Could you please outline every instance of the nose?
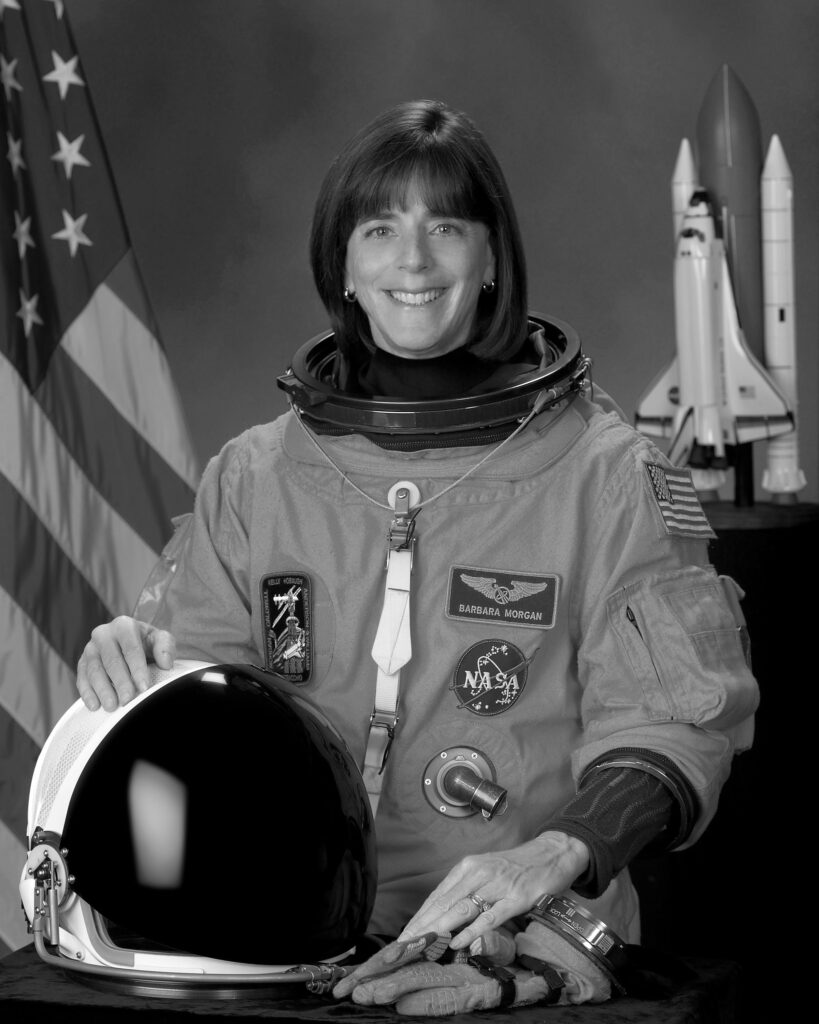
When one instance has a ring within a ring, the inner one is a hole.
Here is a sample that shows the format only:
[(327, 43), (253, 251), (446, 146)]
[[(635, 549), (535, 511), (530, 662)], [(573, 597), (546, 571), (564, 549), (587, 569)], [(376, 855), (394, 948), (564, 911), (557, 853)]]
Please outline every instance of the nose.
[(399, 265), (401, 269), (417, 273), (427, 268), (431, 261), (431, 256), (426, 233), (424, 229), (418, 229), (407, 232), (402, 238), (402, 244), (399, 256)]

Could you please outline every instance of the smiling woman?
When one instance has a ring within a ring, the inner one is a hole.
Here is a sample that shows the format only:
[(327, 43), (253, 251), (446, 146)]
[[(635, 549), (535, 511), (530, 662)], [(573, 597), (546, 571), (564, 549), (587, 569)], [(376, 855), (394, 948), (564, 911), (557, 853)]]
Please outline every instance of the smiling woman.
[[(526, 310), (526, 264), (506, 183), (493, 154), (469, 118), (438, 101), (399, 104), (364, 127), (334, 160), (321, 187), (312, 225), (310, 261), (333, 331), (301, 347), (279, 382), (291, 400), (290, 412), (229, 442), (206, 468), (193, 514), (179, 527), (151, 593), (151, 623), (124, 616), (95, 630), (78, 667), (78, 687), (89, 707), (114, 707), (148, 686), (147, 657), (167, 668), (174, 653), (203, 661), (261, 665), (311, 694), (343, 736), (358, 763), (375, 818), (379, 882), (367, 930), (387, 948), (349, 975), (335, 993), (361, 1001), (394, 1001), (409, 988), (418, 999), (397, 1002), (399, 1012), (439, 1012), (534, 1001), (580, 1002), (607, 998), (611, 981), (569, 945), (556, 947), (542, 921), (517, 924), (545, 895), (561, 894), (631, 943), (639, 940), (639, 906), (627, 865), (642, 849), (672, 849), (695, 841), (713, 815), (734, 751), (748, 745), (758, 691), (739, 642), (733, 585), (709, 565), (707, 543), (713, 535), (689, 478), (623, 420), (611, 400), (588, 380), (588, 363), (570, 326)], [(467, 963), (437, 975), (445, 994), (425, 991), (411, 958), (498, 954), (509, 969), (489, 980)], [(383, 987), (366, 979), (390, 974)]]
[(359, 303), (368, 318), (373, 344), (384, 351), (412, 359), (439, 356), (465, 345), (473, 334), (481, 287), (489, 292), (494, 288), (495, 262), (487, 226), (481, 222), (433, 215), (421, 199), (421, 189), (413, 184), (404, 205), (358, 223), (347, 244), (345, 297)]
[[(483, 362), (484, 376), (491, 363), (506, 362), (527, 337), (527, 284), (525, 260), (517, 219), (504, 175), (486, 141), (469, 118), (437, 101), (420, 101), (389, 109), (362, 129), (340, 152), (324, 178), (316, 204), (311, 237), (311, 262), (318, 291), (329, 312), (340, 357), (339, 379), (352, 381), (374, 347), (411, 359), (440, 355), (462, 347)], [(409, 304), (389, 293), (418, 295), (444, 287), (425, 314), (400, 327), (400, 340), (391, 333), (401, 322), (395, 314)]]

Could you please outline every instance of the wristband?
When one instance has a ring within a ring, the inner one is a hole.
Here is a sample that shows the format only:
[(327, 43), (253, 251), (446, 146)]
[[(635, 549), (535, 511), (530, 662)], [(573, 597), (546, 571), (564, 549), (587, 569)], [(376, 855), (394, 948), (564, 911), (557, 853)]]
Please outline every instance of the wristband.
[(499, 965), (492, 963), (490, 959), (483, 955), (471, 955), (466, 962), (480, 971), (480, 973), (497, 981), (500, 987), (500, 1001), (497, 1007), (502, 1008), (513, 1005), (517, 994), (514, 973)]
[(671, 841), (665, 844), (664, 849), (672, 850), (683, 842), (690, 834), (696, 820), (698, 812), (697, 799), (690, 784), (672, 760), (659, 753), (638, 748), (623, 748), (613, 750), (604, 755), (585, 769), (579, 784), (581, 788), (586, 780), (594, 773), (620, 767), (638, 770), (653, 776), (663, 783), (676, 802), (679, 815), (677, 834)]
[(621, 994), (625, 994), (625, 990), (616, 977), (616, 973), (626, 962), (626, 944), (612, 929), (570, 897), (545, 894), (533, 906), (528, 916), (559, 934), (577, 949), (591, 959)]
[(563, 978), (556, 969), (546, 962), (526, 954), (520, 954), (517, 959), (522, 966), (543, 978), (547, 986), (548, 991), (541, 1001), (547, 1005), (556, 1003), (560, 998), (562, 991), (566, 984)]

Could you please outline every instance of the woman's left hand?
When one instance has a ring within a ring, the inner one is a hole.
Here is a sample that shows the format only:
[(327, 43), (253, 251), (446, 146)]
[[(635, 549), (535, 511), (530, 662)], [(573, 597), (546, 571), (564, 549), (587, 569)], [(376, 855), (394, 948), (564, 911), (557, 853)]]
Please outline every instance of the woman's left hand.
[(589, 862), (588, 848), (583, 842), (562, 832), (546, 832), (526, 843), (507, 851), (467, 856), (456, 865), (432, 892), (401, 933), (398, 941), (405, 941), (428, 932), (454, 933), (449, 946), (454, 949), (467, 947), (477, 938), (500, 926), (512, 918), (527, 912), (542, 895), (563, 893), (584, 872)]

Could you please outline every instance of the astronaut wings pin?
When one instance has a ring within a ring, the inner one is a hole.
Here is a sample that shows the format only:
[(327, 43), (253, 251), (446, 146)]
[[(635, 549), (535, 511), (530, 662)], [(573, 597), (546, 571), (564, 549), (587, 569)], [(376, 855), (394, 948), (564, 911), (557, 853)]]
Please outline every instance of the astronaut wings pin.
[(547, 587), (548, 582), (534, 583), (518, 580), (512, 580), (511, 587), (498, 584), (496, 577), (472, 576), (461, 572), (460, 578), (466, 583), (485, 596), (502, 605), (518, 601), (523, 598), (539, 593)]

